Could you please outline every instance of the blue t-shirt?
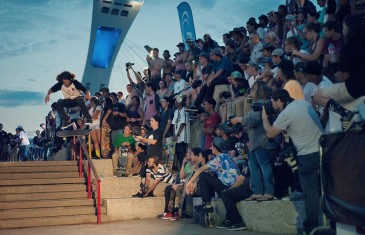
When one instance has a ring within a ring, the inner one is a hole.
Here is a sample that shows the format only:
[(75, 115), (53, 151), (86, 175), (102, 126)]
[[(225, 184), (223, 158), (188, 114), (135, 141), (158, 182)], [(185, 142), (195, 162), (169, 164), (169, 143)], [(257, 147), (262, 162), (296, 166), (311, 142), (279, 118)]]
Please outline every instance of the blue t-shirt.
[(211, 171), (215, 173), (217, 175), (219, 180), (225, 185), (229, 187), (233, 185), (237, 180), (237, 177), (240, 175), (239, 170), (235, 163), (233, 161), (229, 156), (229, 155), (225, 153), (221, 153), (208, 162), (207, 165)]
[(219, 78), (224, 77), (222, 78), (227, 78), (229, 76), (232, 69), (232, 65), (228, 58), (225, 56), (223, 56), (220, 61), (215, 61), (213, 64), (213, 70), (215, 73), (219, 71), (221, 69), (223, 69), (223, 73), (219, 76)]

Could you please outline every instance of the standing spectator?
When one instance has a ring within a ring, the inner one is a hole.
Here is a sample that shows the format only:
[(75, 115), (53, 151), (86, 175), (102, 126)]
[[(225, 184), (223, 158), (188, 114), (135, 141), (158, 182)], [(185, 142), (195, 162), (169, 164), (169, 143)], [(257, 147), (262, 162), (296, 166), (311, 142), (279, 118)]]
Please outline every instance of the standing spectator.
[(165, 96), (166, 97), (161, 98), (160, 100), (162, 109), (161, 116), (161, 125), (160, 127), (163, 134), (163, 144), (166, 144), (168, 151), (167, 155), (172, 159), (173, 159), (172, 152), (172, 148), (173, 138), (172, 140), (173, 134), (173, 128), (172, 121), (174, 116), (174, 112), (171, 108), (171, 102), (170, 98)]
[(204, 43), (203, 47), (202, 52), (210, 54), (213, 49), (214, 49), (219, 47), (218, 43), (214, 40), (211, 38), (210, 34), (205, 34), (203, 37)]
[(5, 157), (7, 149), (8, 139), (8, 133), (3, 130), (3, 125), (4, 124), (0, 123), (0, 161), (4, 161), (6, 160)]
[(169, 73), (165, 74), (164, 80), (166, 83), (166, 87), (168, 90), (167, 94), (165, 95), (167, 96), (171, 96), (174, 92), (174, 87), (175, 81), (173, 81), (172, 74), (173, 73)]
[(160, 100), (165, 96), (167, 95), (169, 91), (166, 86), (167, 86), (166, 82), (163, 80), (162, 79), (159, 83), (159, 88), (156, 93), (159, 96)]
[(204, 149), (208, 149), (211, 148), (212, 144), (214, 130), (217, 125), (221, 122), (221, 118), (219, 114), (215, 111), (216, 102), (214, 99), (210, 98), (211, 99), (205, 99), (204, 104), (204, 106), (205, 112), (209, 113), (209, 115), (207, 119), (206, 118), (203, 127), (201, 131), (205, 136), (205, 145)]
[(158, 56), (159, 50), (158, 48), (154, 48), (152, 51), (152, 55), (150, 54), (147, 55), (146, 60), (148, 64), (148, 66), (151, 72), (150, 82), (153, 84), (153, 89), (156, 90), (158, 89), (158, 84), (161, 79), (162, 79), (161, 75), (161, 71), (163, 67), (164, 63), (164, 60)]
[(143, 121), (144, 117), (144, 113), (141, 107), (140, 106), (140, 97), (136, 96), (133, 96), (131, 100), (131, 102), (127, 107), (127, 120), (126, 118), (127, 123), (131, 125), (134, 133), (139, 128)]
[(182, 77), (184, 77), (186, 76), (186, 72), (185, 63), (187, 60), (188, 56), (188, 52), (185, 51), (185, 44), (181, 42), (177, 45), (177, 46), (179, 50), (179, 53), (176, 57), (174, 61), (173, 66), (176, 72), (176, 70), (178, 70), (182, 71)]
[(18, 126), (15, 130), (16, 130), (16, 133), (19, 137), (18, 144), (19, 142), (19, 153), (18, 151), (19, 160), (24, 161), (28, 161), (28, 155), (30, 144), (30, 142), (27, 135), (22, 126)]
[(172, 122), (173, 126), (173, 140), (176, 144), (175, 145), (175, 151), (179, 164), (180, 168), (187, 150), (187, 146), (189, 142), (190, 138), (190, 126), (189, 115), (186, 111), (185, 105), (186, 99), (183, 95), (178, 95), (175, 99), (175, 106), (176, 108)]
[[(130, 103), (132, 96), (131, 97), (132, 88), (133, 88), (132, 84), (127, 84), (126, 87), (128, 93), (126, 97), (126, 105), (127, 107)], [(128, 71), (130, 70), (127, 70), (127, 74), (129, 73)]]
[(173, 69), (173, 60), (170, 59), (171, 56), (169, 51), (168, 50), (164, 50), (163, 55), (164, 60), (163, 71), (163, 75), (168, 74), (166, 73), (171, 73)]
[(123, 97), (123, 95), (124, 95), (122, 91), (120, 91), (117, 93), (118, 101), (118, 102), (124, 104), (122, 105), (126, 105), (126, 101)]
[[(227, 153), (226, 144), (224, 140), (218, 137), (214, 139), (212, 147), (212, 154), (216, 156), (206, 164), (199, 168), (187, 184), (186, 188), (187, 194), (192, 194), (194, 191), (194, 184), (199, 178), (199, 183), (201, 190), (203, 204), (202, 205), (202, 210), (206, 213), (213, 212), (214, 210), (211, 204), (212, 193), (217, 192), (222, 198), (226, 211), (226, 217), (222, 224), (217, 226), (217, 228), (225, 228), (228, 230), (243, 230), (247, 228), (237, 209), (236, 203), (244, 199), (250, 195), (248, 183), (244, 184), (245, 180), (245, 177), (241, 175), (238, 169)], [(215, 173), (217, 177), (204, 171), (209, 170)]]
[(33, 144), (35, 148), (35, 154), (34, 156), (35, 160), (40, 160), (42, 157), (44, 149), (45, 144), (44, 139), (43, 139), (39, 130), (36, 130), (36, 135), (33, 139)]
[(113, 111), (112, 113), (113, 117), (113, 121), (111, 126), (110, 127), (112, 130), (112, 134), (111, 134), (113, 142), (114, 142), (117, 135), (121, 135), (123, 132), (124, 126), (126, 125), (127, 111), (125, 106), (124, 105), (124, 104), (118, 102), (117, 94), (113, 92), (110, 95), (113, 105)]
[(193, 60), (197, 61), (198, 60), (198, 56), (202, 53), (201, 52), (200, 48), (196, 46), (194, 39), (190, 38), (189, 37), (186, 41), (187, 44), (189, 48), (188, 51), (188, 57), (185, 62), (185, 63), (192, 62)]
[(148, 144), (147, 149), (147, 153), (146, 158), (150, 158), (156, 156), (160, 160), (162, 160), (163, 144), (162, 142), (163, 134), (159, 126), (161, 122), (161, 120), (159, 116), (156, 115), (152, 117), (150, 121), (152, 130), (148, 135), (147, 133), (147, 138), (140, 136), (136, 136), (136, 139), (143, 143)]
[(80, 108), (83, 115), (86, 119), (86, 124), (91, 124), (92, 120), (87, 108), (83, 97), (81, 93), (82, 91), (85, 95), (85, 97), (88, 101), (91, 98), (90, 93), (81, 83), (74, 79), (75, 75), (67, 71), (65, 71), (58, 75), (56, 79), (58, 82), (53, 86), (49, 90), (45, 99), (46, 104), (49, 102), (51, 94), (61, 90), (65, 98), (57, 101), (56, 106), (57, 111), (61, 117), (62, 121), (62, 127), (66, 128), (71, 125), (70, 117), (65, 113), (65, 108), (70, 108), (78, 106)]
[(322, 133), (321, 123), (316, 113), (310, 104), (303, 100), (293, 100), (285, 89), (279, 89), (274, 91), (271, 100), (273, 104), (273, 107), (279, 114), (272, 126), (269, 122), (265, 109), (262, 112), (262, 117), (263, 123), (266, 133), (269, 138), (272, 138), (279, 134), (283, 131), (287, 131), (292, 141), (297, 152), (297, 158), (299, 179), (305, 196), (305, 202), (306, 218), (303, 224), (304, 226), (304, 231), (308, 234), (319, 225), (319, 212), (320, 208), (319, 197), (320, 199), (319, 184), (319, 140)]
[(101, 157), (100, 146), (101, 131), (100, 130), (101, 117), (102, 109), (99, 99), (93, 96), (90, 100), (90, 107), (89, 112), (92, 118), (93, 122), (93, 124), (89, 126), (90, 130), (91, 128), (90, 135), (93, 142), (93, 145), (96, 157), (99, 158)]
[(146, 99), (145, 108), (144, 123), (150, 126), (150, 120), (154, 115), (158, 115), (159, 114), (160, 106), (160, 102), (159, 97), (155, 92), (152, 86), (153, 86), (152, 83), (147, 83), (146, 86), (146, 92), (145, 90)]

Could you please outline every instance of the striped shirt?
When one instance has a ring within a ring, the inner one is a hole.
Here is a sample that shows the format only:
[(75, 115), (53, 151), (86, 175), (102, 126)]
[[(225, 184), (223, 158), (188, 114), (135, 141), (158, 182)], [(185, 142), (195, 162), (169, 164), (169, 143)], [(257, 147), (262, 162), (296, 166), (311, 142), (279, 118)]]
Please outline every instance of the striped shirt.
[(151, 177), (154, 179), (159, 179), (163, 182), (170, 184), (174, 183), (175, 180), (172, 175), (164, 165), (159, 164), (158, 167), (158, 171), (156, 172), (153, 170), (147, 168), (146, 170), (146, 174), (151, 174)]

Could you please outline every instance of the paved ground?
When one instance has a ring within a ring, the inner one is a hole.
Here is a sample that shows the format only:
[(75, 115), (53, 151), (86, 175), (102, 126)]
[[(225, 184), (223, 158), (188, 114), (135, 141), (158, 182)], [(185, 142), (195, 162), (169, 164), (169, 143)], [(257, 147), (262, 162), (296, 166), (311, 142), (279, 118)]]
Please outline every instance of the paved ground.
[(19, 229), (10, 229), (0, 230), (1, 235), (55, 235), (105, 235), (103, 234), (112, 235), (121, 235), (158, 234), (181, 235), (194, 234), (198, 235), (231, 234), (252, 235), (270, 235), (265, 233), (257, 233), (246, 231), (229, 231), (213, 228), (204, 228), (199, 225), (190, 223), (190, 220), (170, 221), (163, 220), (155, 218), (157, 219), (149, 219), (115, 222), (107, 223), (99, 225), (95, 224), (81, 225), (71, 225), (61, 226), (43, 227)]

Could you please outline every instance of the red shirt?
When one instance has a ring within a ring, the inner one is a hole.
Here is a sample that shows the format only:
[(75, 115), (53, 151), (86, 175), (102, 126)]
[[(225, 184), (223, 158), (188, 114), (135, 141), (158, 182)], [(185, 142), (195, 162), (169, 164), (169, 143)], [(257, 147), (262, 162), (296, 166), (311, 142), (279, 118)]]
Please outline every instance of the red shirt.
[[(215, 112), (209, 116), (204, 123), (203, 127), (206, 128), (214, 128), (221, 122), (221, 118), (219, 114), (216, 112)], [(213, 139), (213, 135), (211, 134), (206, 134), (205, 137), (205, 149), (207, 149), (211, 148)]]

